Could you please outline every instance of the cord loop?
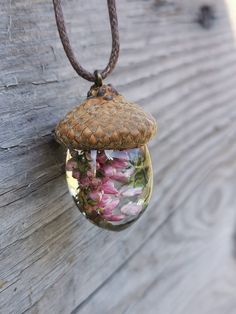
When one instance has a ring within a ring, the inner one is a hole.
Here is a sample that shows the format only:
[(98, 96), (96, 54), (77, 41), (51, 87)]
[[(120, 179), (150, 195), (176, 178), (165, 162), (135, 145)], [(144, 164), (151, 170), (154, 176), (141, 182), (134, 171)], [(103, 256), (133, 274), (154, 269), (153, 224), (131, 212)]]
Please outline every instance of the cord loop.
[[(63, 13), (62, 11), (61, 0), (53, 0), (55, 14), (57, 26), (62, 43), (66, 54), (72, 66), (79, 76), (80, 76), (87, 80), (92, 82), (96, 82), (98, 75), (98, 73), (96, 78), (95, 72), (93, 73), (89, 72), (80, 65), (75, 56), (72, 48), (70, 42), (66, 29), (65, 24)], [(119, 55), (119, 40), (118, 23), (115, 0), (107, 0), (112, 38), (112, 48), (108, 64), (99, 74), (101, 77), (101, 79), (105, 79), (114, 69), (118, 59)], [(100, 77), (99, 80), (100, 83)]]

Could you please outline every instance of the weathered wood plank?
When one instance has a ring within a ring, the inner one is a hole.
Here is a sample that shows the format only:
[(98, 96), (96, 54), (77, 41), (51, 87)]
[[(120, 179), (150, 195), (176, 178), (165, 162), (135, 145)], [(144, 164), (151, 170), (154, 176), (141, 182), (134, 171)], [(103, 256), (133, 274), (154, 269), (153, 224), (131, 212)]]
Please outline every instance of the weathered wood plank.
[[(235, 159), (236, 109), (234, 80), (236, 76), (235, 38), (232, 31), (224, 1), (213, 1), (216, 18), (211, 29), (203, 30), (196, 21), (201, 0), (167, 2), (162, 5), (157, 1), (119, 0), (118, 5), (122, 46), (119, 65), (109, 80), (131, 100), (139, 102), (159, 119), (160, 135), (150, 145), (153, 156), (156, 190), (149, 210), (137, 224), (129, 230), (116, 234), (98, 229), (91, 225), (79, 214), (67, 192), (63, 171), (63, 157), (61, 149), (53, 140), (51, 132), (58, 120), (85, 96), (89, 84), (76, 76), (66, 58), (60, 43), (55, 25), (51, 1), (41, 0), (3, 0), (0, 5), (0, 46), (0, 209), (0, 313), (65, 313), (76, 312), (89, 313), (96, 306), (98, 313), (122, 312), (133, 313), (170, 313), (176, 308), (177, 313), (189, 313), (189, 309), (199, 301), (206, 300), (207, 294), (197, 292), (206, 284), (209, 294), (215, 293), (210, 281), (215, 279), (214, 271), (224, 259), (232, 266), (232, 253), (229, 249), (230, 237), (223, 232), (232, 232), (234, 198), (227, 203), (221, 201), (216, 212), (211, 213), (212, 185), (217, 177), (223, 200), (233, 193), (235, 182), (235, 164), (230, 161)], [(74, 1), (64, 1), (64, 9), (72, 41), (82, 63), (90, 69), (102, 68), (109, 55), (110, 46), (109, 29), (107, 21), (106, 1)], [(230, 287), (223, 268), (218, 282), (222, 287), (222, 309), (220, 299), (213, 310), (213, 296), (202, 311), (230, 311), (236, 305), (231, 297), (224, 297), (224, 292), (236, 283), (233, 276)], [(206, 280), (200, 280), (205, 272), (203, 264), (210, 265), (211, 252), (216, 260)], [(191, 268), (200, 276), (195, 286), (190, 283)], [(170, 289), (180, 275), (182, 279), (180, 289)], [(207, 228), (201, 215), (214, 221)], [(170, 291), (172, 303), (168, 308), (169, 299), (162, 296)], [(212, 235), (219, 231), (223, 238), (213, 239)], [(224, 243), (227, 250), (219, 245), (219, 253), (214, 251), (218, 244)], [(194, 258), (198, 252), (204, 252), (203, 256)], [(206, 201), (199, 205), (202, 194)], [(106, 306), (106, 298), (113, 300)], [(186, 258), (181, 253), (188, 249)], [(188, 224), (193, 224), (193, 230), (189, 230)], [(141, 281), (137, 282), (137, 270)], [(186, 290), (190, 294), (185, 300)], [(124, 286), (128, 277), (130, 282)], [(228, 174), (232, 169), (232, 178)], [(233, 265), (227, 274), (233, 271)]]
[[(89, 298), (78, 307), (73, 313), (92, 313), (95, 307), (97, 313), (163, 313), (168, 314), (175, 313), (179, 314), (196, 313), (234, 313), (236, 308), (235, 293), (236, 280), (235, 265), (235, 255), (232, 251), (235, 245), (235, 192), (233, 187), (236, 179), (236, 166), (235, 159), (224, 162), (223, 168), (217, 169), (202, 182), (190, 196), (157, 232), (152, 233), (147, 243), (127, 263), (111, 276), (109, 280)], [(108, 300), (113, 290), (112, 300)]]

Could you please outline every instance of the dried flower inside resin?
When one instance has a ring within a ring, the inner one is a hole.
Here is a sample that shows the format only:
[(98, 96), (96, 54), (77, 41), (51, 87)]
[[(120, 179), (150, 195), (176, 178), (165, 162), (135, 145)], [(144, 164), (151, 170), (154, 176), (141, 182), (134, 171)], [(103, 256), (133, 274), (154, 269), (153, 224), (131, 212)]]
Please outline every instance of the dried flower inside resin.
[(147, 207), (151, 193), (152, 187), (152, 172), (150, 158), (147, 148), (143, 147), (134, 149), (119, 151), (109, 150), (99, 151), (95, 150), (87, 151), (73, 151), (73, 158), (68, 150), (66, 167), (67, 175), (67, 180), (70, 191), (80, 211), (91, 221), (101, 227), (112, 230), (121, 230), (128, 226), (138, 218)]

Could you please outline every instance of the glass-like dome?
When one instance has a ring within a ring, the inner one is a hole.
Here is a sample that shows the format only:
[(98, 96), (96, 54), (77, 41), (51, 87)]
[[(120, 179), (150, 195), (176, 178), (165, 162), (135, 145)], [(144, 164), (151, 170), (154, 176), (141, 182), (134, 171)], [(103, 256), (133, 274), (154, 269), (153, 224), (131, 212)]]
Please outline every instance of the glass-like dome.
[(98, 226), (107, 229), (117, 231), (124, 229), (137, 220), (147, 207), (151, 196), (153, 180), (152, 168), (150, 156), (147, 146), (133, 149), (117, 151), (113, 150), (105, 150), (101, 151), (93, 150), (87, 151), (75, 150), (67, 152), (66, 169), (67, 181), (70, 192), (74, 199), (76, 204), (81, 212), (92, 222)]

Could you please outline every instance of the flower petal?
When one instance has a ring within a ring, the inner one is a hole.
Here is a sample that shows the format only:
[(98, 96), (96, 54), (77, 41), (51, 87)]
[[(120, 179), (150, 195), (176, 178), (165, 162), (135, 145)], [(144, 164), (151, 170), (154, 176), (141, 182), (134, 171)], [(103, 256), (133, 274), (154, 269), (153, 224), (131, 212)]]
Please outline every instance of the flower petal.
[(97, 160), (101, 166), (105, 164), (107, 160), (107, 157), (103, 151), (102, 152), (98, 152), (97, 156)]
[(114, 168), (123, 169), (127, 167), (128, 166), (128, 162), (126, 160), (118, 159), (117, 158), (115, 159), (111, 162), (112, 167)]
[(102, 192), (103, 190), (105, 194), (117, 194), (119, 193), (117, 189), (115, 188), (114, 183), (110, 180), (108, 180), (108, 181), (102, 184), (101, 188)]
[(139, 214), (142, 209), (142, 206), (132, 202), (129, 202), (129, 203), (125, 205), (121, 208), (121, 212), (126, 215), (135, 215)]
[(88, 196), (91, 200), (98, 202), (100, 202), (102, 198), (103, 193), (95, 190), (96, 191), (91, 191)]
[(88, 187), (90, 184), (90, 179), (88, 177), (84, 177), (79, 180), (79, 185), (82, 187)]
[(105, 215), (112, 214), (112, 210), (114, 210), (117, 206), (119, 203), (119, 199), (115, 199), (109, 202), (105, 205), (103, 214)]
[(75, 160), (72, 158), (68, 160), (66, 164), (66, 171), (71, 171), (76, 168), (78, 167), (76, 160)]
[(72, 177), (78, 180), (80, 179), (80, 172), (77, 170), (72, 170)]
[(116, 174), (116, 170), (113, 166), (108, 164), (109, 165), (105, 165), (102, 169), (105, 176), (110, 177)]
[(136, 195), (140, 195), (142, 192), (143, 188), (141, 187), (134, 187), (136, 188), (124, 186), (120, 189), (120, 194), (123, 196), (131, 197)]

